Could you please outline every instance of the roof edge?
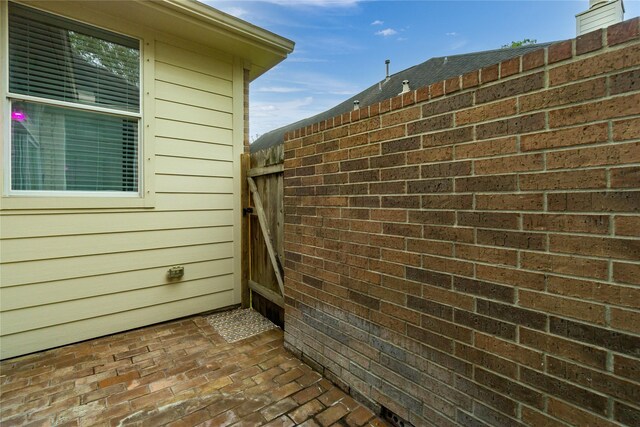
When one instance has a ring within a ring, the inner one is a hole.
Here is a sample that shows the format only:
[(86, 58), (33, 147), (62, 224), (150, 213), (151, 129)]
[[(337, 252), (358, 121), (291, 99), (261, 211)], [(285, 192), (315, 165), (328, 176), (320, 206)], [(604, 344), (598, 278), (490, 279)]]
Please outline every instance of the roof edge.
[[(293, 41), (250, 23), (241, 19), (228, 14), (196, 0), (160, 0), (156, 2), (163, 5), (168, 8), (181, 11), (183, 15), (191, 16), (193, 18), (218, 27), (223, 28), (228, 32), (262, 45), (266, 47), (270, 47), (275, 51), (281, 51), (287, 54), (292, 52), (295, 44)], [(136, 0), (141, 3), (148, 3), (148, 0)]]
[[(252, 152), (260, 151), (270, 146), (282, 144), (285, 140), (281, 139), (278, 143), (275, 139), (270, 143), (263, 143), (261, 139), (275, 133), (279, 133), (283, 135), (292, 130), (305, 127), (309, 124), (318, 123), (334, 116), (325, 114), (328, 112), (344, 104), (356, 99), (362, 99), (361, 95), (368, 96), (365, 94), (374, 87), (378, 86), (380, 82), (376, 82), (371, 86), (341, 102), (328, 110), (310, 116), (269, 131), (262, 135), (251, 146)], [(482, 54), (510, 51), (518, 51), (522, 52), (504, 59), (503, 61), (527, 54), (536, 50), (542, 49), (556, 42), (550, 41), (527, 46), (507, 49), (503, 48), (499, 48), (482, 51), (477, 51), (444, 56), (434, 57), (420, 63), (398, 71), (390, 75), (390, 79), (393, 79), (412, 70), (423, 66), (433, 61), (441, 61), (447, 58), (452, 59), (469, 57), (473, 57)], [(372, 104), (388, 99), (384, 98), (379, 101), (369, 102), (364, 102), (362, 108), (366, 108)], [(496, 61), (492, 62), (487, 62), (485, 66), (490, 66), (498, 62)], [(425, 86), (425, 84), (417, 85), (418, 88)], [(439, 82), (436, 80), (426, 85)], [(253, 147), (256, 143), (260, 148)], [(471, 71), (475, 70), (472, 67)], [(353, 110), (350, 107), (349, 111)]]
[(273, 58), (265, 68), (264, 64), (250, 67), (250, 80), (252, 81), (286, 58), (294, 50), (295, 42), (289, 39), (221, 11), (197, 0), (159, 0), (152, 2), (148, 0), (135, 0), (139, 3), (149, 6), (149, 3), (178, 13), (204, 25), (216, 27), (222, 30), (243, 42), (269, 52)]
[[(630, 41), (640, 39), (640, 17), (636, 17), (602, 29), (599, 29), (576, 38), (555, 42), (549, 45), (503, 61), (473, 71), (431, 84), (367, 106), (361, 106), (358, 110), (350, 111), (316, 123), (284, 133), (284, 142), (311, 135), (316, 132), (325, 130), (384, 113), (397, 110), (421, 102), (428, 101), (493, 82), (531, 72), (546, 66), (563, 62), (587, 54), (591, 54), (606, 47), (616, 47)], [(581, 52), (575, 48), (582, 38), (588, 40), (594, 38), (596, 32), (600, 32), (599, 39), (604, 41), (598, 49)]]

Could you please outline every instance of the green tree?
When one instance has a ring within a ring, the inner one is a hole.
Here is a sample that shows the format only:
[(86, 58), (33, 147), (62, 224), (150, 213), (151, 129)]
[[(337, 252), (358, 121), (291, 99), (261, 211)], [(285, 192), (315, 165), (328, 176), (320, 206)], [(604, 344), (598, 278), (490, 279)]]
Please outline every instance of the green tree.
[(86, 61), (107, 70), (115, 75), (127, 80), (131, 85), (139, 86), (139, 51), (128, 47), (94, 37), (75, 32), (69, 31), (69, 38), (72, 50)]
[(537, 43), (537, 39), (531, 39), (525, 38), (525, 39), (518, 41), (512, 41), (511, 44), (507, 44), (502, 46), (501, 48), (505, 49), (510, 48), (515, 48), (523, 46), (532, 45)]

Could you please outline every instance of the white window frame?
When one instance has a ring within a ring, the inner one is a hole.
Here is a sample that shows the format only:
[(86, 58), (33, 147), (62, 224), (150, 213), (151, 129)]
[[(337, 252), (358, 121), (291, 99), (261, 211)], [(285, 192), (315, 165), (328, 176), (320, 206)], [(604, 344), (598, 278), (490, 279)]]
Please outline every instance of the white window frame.
[[(139, 48), (140, 85), (139, 98), (140, 112), (133, 112), (94, 105), (81, 104), (13, 93), (9, 91), (9, 11), (8, 2), (2, 1), (0, 5), (1, 25), (0, 40), (1, 66), (3, 77), (0, 82), (2, 99), (0, 121), (2, 125), (3, 147), (0, 151), (2, 158), (0, 162), (3, 170), (0, 176), (2, 195), (0, 202), (0, 210), (10, 209), (99, 208), (155, 207), (155, 193), (151, 185), (154, 174), (154, 156), (151, 149), (152, 134), (149, 123), (153, 121), (154, 108), (149, 108), (153, 103), (153, 94), (145, 86), (145, 82), (152, 81), (154, 77), (153, 38), (148, 35), (133, 35), (128, 32), (108, 27), (51, 11), (24, 5), (17, 1), (15, 3), (29, 8), (137, 40)], [(88, 191), (54, 191), (12, 190), (11, 183), (11, 103), (16, 101), (36, 102), (40, 104), (74, 109), (80, 111), (103, 113), (125, 118), (134, 118), (138, 120), (137, 156), (137, 168), (138, 192)]]

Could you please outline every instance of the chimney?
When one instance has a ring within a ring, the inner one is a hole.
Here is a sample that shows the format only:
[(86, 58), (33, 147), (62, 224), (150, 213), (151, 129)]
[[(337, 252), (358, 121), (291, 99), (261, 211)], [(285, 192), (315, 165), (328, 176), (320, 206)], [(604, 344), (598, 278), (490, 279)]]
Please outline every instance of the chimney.
[(589, 10), (576, 15), (576, 35), (580, 36), (589, 32), (624, 21), (624, 9), (623, 0), (589, 0)]
[(403, 80), (402, 85), (402, 91), (397, 95), (401, 95), (410, 91), (409, 82), (409, 80)]
[(353, 109), (354, 111), (359, 110), (360, 107), (359, 106), (360, 102), (358, 100), (354, 100), (356, 101), (353, 101)]

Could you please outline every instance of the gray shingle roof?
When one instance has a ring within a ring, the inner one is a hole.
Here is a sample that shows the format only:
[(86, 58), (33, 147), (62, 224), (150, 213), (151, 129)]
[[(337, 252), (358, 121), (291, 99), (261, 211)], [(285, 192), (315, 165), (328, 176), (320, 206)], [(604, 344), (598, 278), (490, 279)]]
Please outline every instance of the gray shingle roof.
[(255, 140), (251, 145), (251, 153), (284, 143), (284, 133), (305, 127), (353, 110), (353, 101), (359, 100), (361, 108), (396, 96), (402, 91), (402, 80), (409, 80), (411, 91), (415, 89), (476, 70), (545, 47), (552, 43), (543, 43), (515, 48), (506, 48), (444, 57), (432, 58), (427, 61), (391, 75), (388, 81), (379, 82), (330, 109), (313, 116), (265, 133)]

